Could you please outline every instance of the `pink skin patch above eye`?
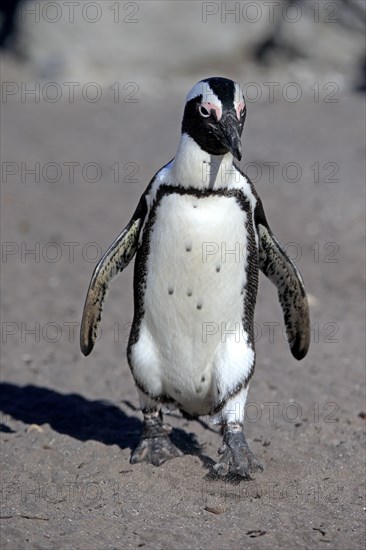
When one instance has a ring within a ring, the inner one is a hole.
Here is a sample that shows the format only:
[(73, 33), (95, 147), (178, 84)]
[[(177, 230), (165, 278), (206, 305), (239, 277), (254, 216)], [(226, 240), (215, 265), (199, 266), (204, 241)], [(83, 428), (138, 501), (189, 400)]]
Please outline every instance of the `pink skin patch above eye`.
[(242, 111), (243, 111), (245, 104), (245, 103), (246, 102), (242, 101), (240, 103), (235, 106), (236, 113), (238, 120), (240, 120)]
[(216, 114), (216, 117), (218, 121), (221, 119), (222, 115), (222, 108), (210, 102), (204, 102), (200, 104), (203, 107), (209, 112), (212, 110), (214, 110)]

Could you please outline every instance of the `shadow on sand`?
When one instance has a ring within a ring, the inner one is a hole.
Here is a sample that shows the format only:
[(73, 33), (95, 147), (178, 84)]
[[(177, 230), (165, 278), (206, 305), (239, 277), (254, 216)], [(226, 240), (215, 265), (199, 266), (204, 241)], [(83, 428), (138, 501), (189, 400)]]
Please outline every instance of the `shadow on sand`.
[[(21, 387), (10, 383), (0, 383), (0, 408), (4, 415), (8, 415), (27, 424), (35, 424), (40, 425), (48, 423), (56, 432), (67, 435), (81, 441), (95, 440), (108, 445), (117, 445), (123, 449), (128, 447), (133, 450), (138, 443), (142, 429), (142, 422), (133, 408), (128, 402), (121, 402), (121, 408), (107, 401), (97, 400), (90, 400), (77, 394), (63, 394), (51, 389), (29, 385)], [(195, 434), (186, 432), (179, 428), (174, 428), (171, 437), (172, 441), (184, 454), (195, 455), (200, 458), (205, 468), (210, 469), (215, 462), (203, 454)], [(11, 434), (12, 430), (3, 422), (1, 430)]]

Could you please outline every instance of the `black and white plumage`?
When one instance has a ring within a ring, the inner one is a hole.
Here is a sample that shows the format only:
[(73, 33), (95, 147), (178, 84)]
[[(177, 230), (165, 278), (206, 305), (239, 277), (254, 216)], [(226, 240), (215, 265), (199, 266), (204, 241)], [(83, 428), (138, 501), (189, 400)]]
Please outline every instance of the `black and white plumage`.
[(145, 191), (131, 220), (97, 265), (92, 278), (85, 304), (81, 330), (81, 349), (86, 356), (92, 351), (108, 284), (136, 256), (134, 275), (134, 317), (128, 345), (128, 361), (137, 386), (144, 418), (144, 433), (139, 445), (132, 455), (131, 462), (146, 460), (156, 465), (180, 454), (170, 441), (162, 421), (161, 404), (174, 403), (188, 418), (210, 414), (223, 428), (224, 445), (221, 449), (222, 458), (215, 468), (220, 475), (235, 473), (247, 478), (250, 471), (262, 468), (248, 447), (242, 430), (248, 385), (254, 370), (255, 356), (253, 327), (259, 269), (275, 284), (283, 312), (290, 349), (295, 358), (302, 359), (307, 353), (310, 339), (308, 302), (301, 276), (273, 234), (267, 222), (261, 202), (252, 184), (232, 161), (241, 159), (241, 136), (246, 114), (246, 106), (238, 84), (224, 78), (210, 78), (197, 83), (188, 94), (183, 118), (181, 138), (176, 157), (156, 174)]

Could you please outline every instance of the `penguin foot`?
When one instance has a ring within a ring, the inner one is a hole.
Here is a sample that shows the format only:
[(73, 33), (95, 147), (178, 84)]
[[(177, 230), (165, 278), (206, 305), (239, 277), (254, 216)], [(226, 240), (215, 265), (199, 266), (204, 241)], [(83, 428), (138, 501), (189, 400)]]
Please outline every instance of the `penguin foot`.
[(219, 452), (222, 456), (220, 461), (214, 467), (215, 472), (221, 477), (229, 476), (234, 474), (243, 478), (251, 479), (250, 473), (264, 470), (262, 465), (251, 451), (247, 443), (243, 432), (241, 426), (234, 425), (235, 427), (226, 426), (224, 430), (223, 445), (219, 450)]
[(155, 466), (159, 466), (168, 460), (182, 455), (181, 451), (172, 443), (168, 436), (158, 436), (160, 437), (146, 438), (142, 438), (137, 447), (132, 453), (130, 461), (133, 464), (141, 462), (147, 462)]
[(162, 423), (162, 415), (160, 411), (155, 411), (151, 412), (144, 412), (144, 428), (143, 435), (138, 445), (131, 455), (130, 462), (133, 464), (141, 462), (147, 462), (158, 467), (166, 461), (176, 457), (182, 456), (182, 452), (170, 441), (169, 434), (172, 430), (171, 426)]

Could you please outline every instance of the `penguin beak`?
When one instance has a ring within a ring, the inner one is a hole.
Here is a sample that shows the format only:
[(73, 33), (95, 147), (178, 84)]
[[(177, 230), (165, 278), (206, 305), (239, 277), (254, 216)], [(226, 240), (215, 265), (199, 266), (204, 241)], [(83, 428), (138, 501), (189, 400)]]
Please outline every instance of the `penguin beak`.
[(242, 157), (242, 153), (241, 138), (238, 129), (238, 121), (231, 116), (227, 116), (223, 122), (219, 125), (220, 129), (220, 133), (219, 138), (220, 142), (224, 147), (230, 151), (234, 158), (240, 161)]

